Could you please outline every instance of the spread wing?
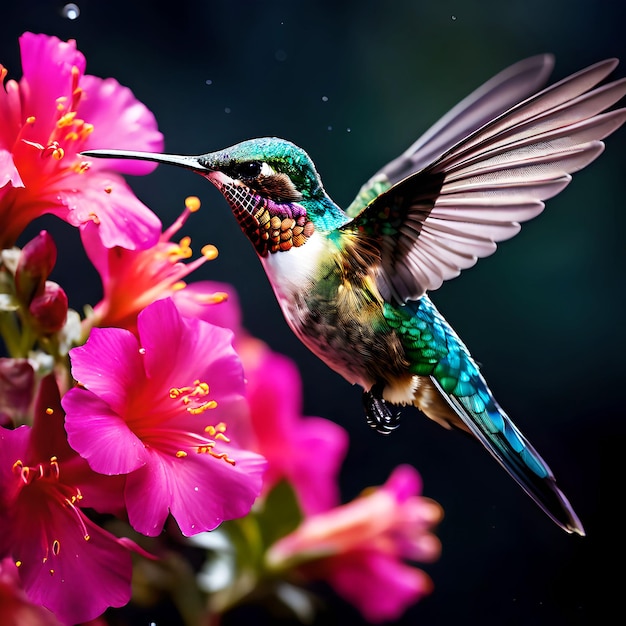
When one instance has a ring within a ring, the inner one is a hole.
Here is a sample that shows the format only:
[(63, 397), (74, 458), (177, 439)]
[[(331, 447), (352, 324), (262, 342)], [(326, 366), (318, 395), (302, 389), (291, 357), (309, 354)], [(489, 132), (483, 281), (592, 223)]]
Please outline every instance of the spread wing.
[(545, 55), (527, 59), (503, 71), (469, 96), (445, 116), (403, 154), (383, 168), (365, 184), (347, 212), (355, 218), (342, 228), (368, 235), (369, 243), (378, 248), (382, 260), (376, 283), (384, 299), (401, 302), (416, 299), (495, 251), (496, 243), (514, 236), (520, 229), (520, 223), (537, 216), (544, 208), (544, 201), (560, 192), (571, 181), (571, 174), (590, 164), (605, 149), (602, 140), (626, 121), (626, 109), (606, 111), (626, 94), (626, 78), (598, 86), (616, 68), (617, 60), (609, 59), (588, 67), (536, 93), (552, 66), (552, 57)]

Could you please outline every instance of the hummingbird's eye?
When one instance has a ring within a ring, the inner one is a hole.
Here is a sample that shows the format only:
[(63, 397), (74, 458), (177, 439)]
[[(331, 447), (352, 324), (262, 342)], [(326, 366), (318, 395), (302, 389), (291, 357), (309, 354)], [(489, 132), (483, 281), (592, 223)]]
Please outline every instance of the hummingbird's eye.
[(233, 168), (233, 172), (234, 176), (238, 179), (254, 179), (258, 177), (261, 172), (262, 168), (262, 164), (257, 161), (246, 161), (248, 162), (237, 163)]

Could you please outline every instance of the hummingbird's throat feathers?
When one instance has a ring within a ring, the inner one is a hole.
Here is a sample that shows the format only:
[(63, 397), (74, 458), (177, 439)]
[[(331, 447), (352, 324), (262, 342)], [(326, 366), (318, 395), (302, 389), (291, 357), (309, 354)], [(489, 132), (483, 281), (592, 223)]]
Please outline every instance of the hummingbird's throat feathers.
[(304, 207), (294, 202), (277, 202), (261, 195), (239, 180), (234, 180), (219, 171), (206, 176), (218, 189), (227, 201), (242, 230), (254, 246), (259, 256), (264, 257), (271, 253), (287, 251), (294, 247), (301, 247), (314, 232), (314, 225), (308, 218)]

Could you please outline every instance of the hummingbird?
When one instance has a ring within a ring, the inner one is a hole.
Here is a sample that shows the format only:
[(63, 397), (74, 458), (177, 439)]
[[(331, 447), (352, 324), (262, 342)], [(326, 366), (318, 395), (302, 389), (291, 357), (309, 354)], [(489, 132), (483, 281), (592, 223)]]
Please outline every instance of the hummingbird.
[(582, 524), (545, 461), (496, 401), (471, 353), (432, 302), (428, 294), (496, 250), (497, 243), (517, 235), (521, 223), (536, 217), (544, 208), (544, 201), (561, 192), (571, 182), (571, 174), (590, 164), (604, 150), (603, 140), (626, 121), (626, 108), (608, 110), (626, 94), (626, 79), (606, 82), (619, 60), (605, 59), (544, 88), (555, 62), (551, 54), (541, 54), (521, 61), (501, 71), (460, 102), (399, 156), (385, 165), (361, 187), (352, 203), (344, 211), (327, 194), (312, 159), (303, 149), (282, 138), (267, 137), (251, 139), (223, 149), (196, 156), (102, 149), (81, 152), (85, 158), (139, 159), (183, 167), (206, 178), (221, 192), (242, 230), (256, 250), (289, 327), (314, 354), (349, 382), (363, 388), (363, 407), (368, 423), (384, 435), (398, 427), (400, 407), (412, 405), (447, 429), (460, 429), (482, 444), (519, 485), (554, 522), (568, 533), (585, 534)]

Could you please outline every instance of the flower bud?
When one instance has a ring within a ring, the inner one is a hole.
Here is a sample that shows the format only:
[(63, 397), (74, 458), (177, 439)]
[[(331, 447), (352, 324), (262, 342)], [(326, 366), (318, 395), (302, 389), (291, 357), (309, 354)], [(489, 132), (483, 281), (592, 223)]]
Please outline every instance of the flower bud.
[(50, 281), (45, 281), (43, 292), (35, 297), (30, 304), (29, 310), (40, 333), (45, 335), (57, 332), (63, 328), (67, 316), (68, 306), (68, 298), (64, 291), (57, 283)]
[(42, 231), (22, 248), (15, 275), (15, 283), (18, 296), (24, 302), (30, 304), (34, 297), (43, 292), (46, 281), (52, 270), (56, 261), (57, 255), (56, 245), (47, 231)]

